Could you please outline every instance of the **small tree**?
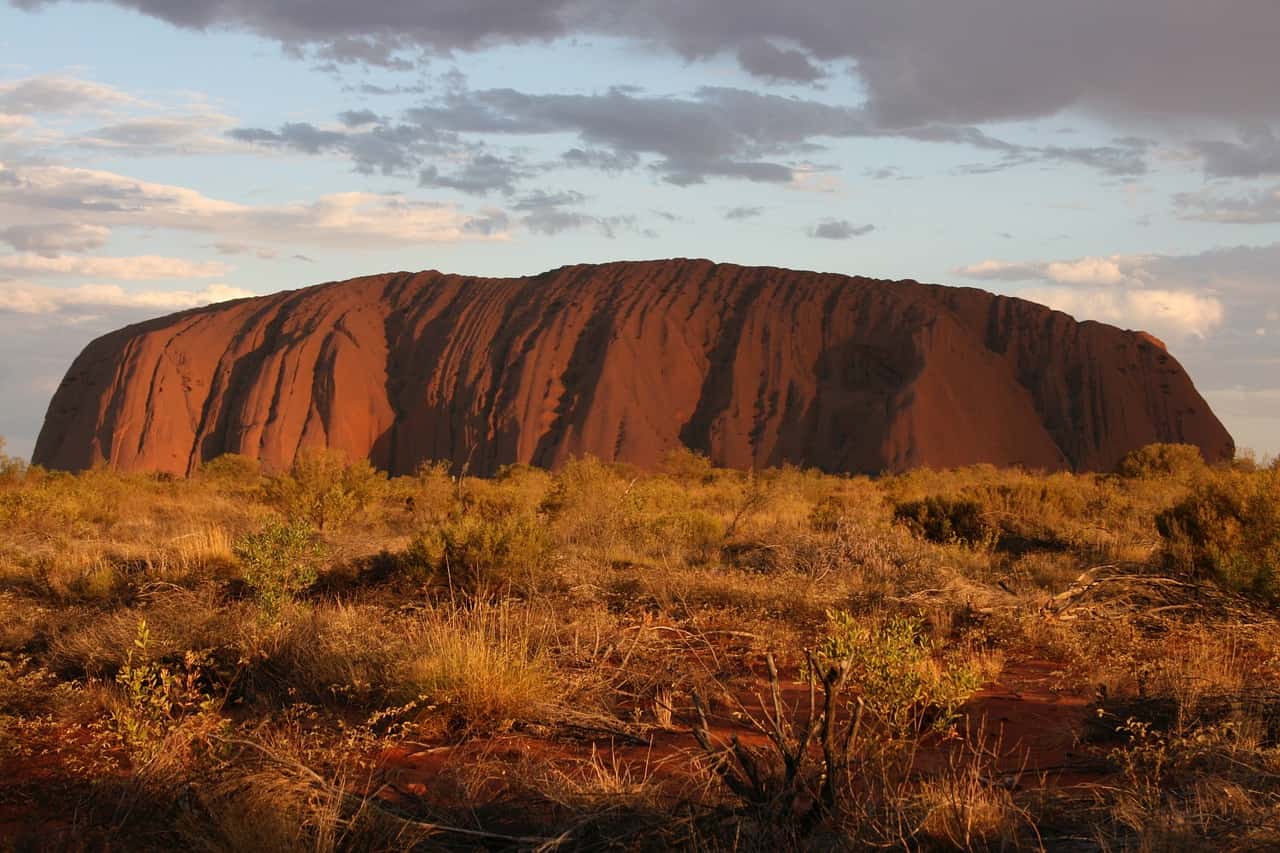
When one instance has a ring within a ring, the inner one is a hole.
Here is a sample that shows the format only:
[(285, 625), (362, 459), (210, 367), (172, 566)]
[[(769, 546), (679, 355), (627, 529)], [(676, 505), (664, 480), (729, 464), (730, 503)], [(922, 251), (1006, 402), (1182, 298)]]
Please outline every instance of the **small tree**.
[(1118, 467), (1118, 473), (1125, 478), (1137, 479), (1172, 476), (1180, 477), (1206, 467), (1200, 450), (1198, 446), (1185, 444), (1155, 443), (1127, 453)]
[(256, 600), (266, 614), (273, 618), (278, 615), (284, 604), (313, 583), (317, 579), (319, 565), (324, 555), (324, 549), (313, 527), (305, 521), (286, 523), (272, 518), (259, 532), (242, 536), (234, 543), (233, 551), (243, 564), (245, 582), (254, 592)]

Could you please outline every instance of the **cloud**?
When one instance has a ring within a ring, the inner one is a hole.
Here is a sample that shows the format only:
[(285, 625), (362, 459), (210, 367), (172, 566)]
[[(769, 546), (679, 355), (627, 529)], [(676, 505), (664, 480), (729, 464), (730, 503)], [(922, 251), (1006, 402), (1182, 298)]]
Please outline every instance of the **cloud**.
[(77, 223), (15, 225), (0, 229), (0, 242), (6, 243), (19, 252), (33, 252), (50, 258), (64, 253), (92, 251), (104, 245), (110, 234), (110, 229), (103, 226)]
[(252, 292), (222, 284), (213, 284), (199, 291), (179, 290), (165, 290), (129, 291), (117, 285), (89, 284), (65, 288), (43, 286), (22, 282), (0, 281), (0, 312), (33, 315), (71, 314), (120, 309), (142, 310), (157, 313), (177, 311), (213, 303), (252, 296)]
[(419, 186), (455, 189), (468, 194), (483, 195), (496, 190), (508, 194), (515, 193), (516, 184), (535, 173), (515, 157), (503, 157), (482, 153), (471, 158), (459, 169), (450, 174), (443, 174), (433, 165), (420, 172)]
[(197, 113), (186, 115), (130, 118), (97, 128), (72, 138), (70, 142), (78, 147), (140, 156), (181, 155), (216, 153), (228, 150), (229, 146), (221, 132), (235, 123), (230, 117), (214, 113)]
[(1117, 256), (1108, 257), (1087, 257), (1071, 260), (1044, 262), (1009, 262), (991, 259), (956, 269), (956, 273), (970, 278), (986, 280), (1017, 281), (1041, 280), (1060, 285), (1106, 286), (1113, 285), (1143, 286), (1153, 279), (1146, 267), (1151, 256)]
[(270, 260), (275, 258), (279, 255), (276, 250), (264, 247), (256, 247), (248, 243), (233, 241), (218, 241), (211, 246), (220, 254), (229, 256), (238, 255), (253, 254), (261, 260)]
[(743, 43), (737, 50), (737, 59), (744, 70), (756, 76), (776, 81), (811, 83), (825, 76), (825, 72), (811, 62), (804, 51), (780, 48), (767, 39), (759, 38)]
[[(689, 95), (649, 95), (633, 87), (616, 87), (592, 94), (537, 94), (508, 89), (469, 90), (459, 82), (441, 96), (406, 111), (399, 121), (384, 120), (369, 111), (339, 113), (337, 125), (323, 128), (307, 122), (286, 123), (277, 129), (243, 127), (228, 132), (235, 141), (311, 154), (346, 154), (359, 172), (418, 176), (422, 184), (477, 194), (499, 191), (511, 194), (520, 183), (554, 165), (599, 169), (611, 173), (646, 167), (676, 186), (694, 186), (715, 178), (795, 185), (811, 169), (810, 156), (835, 139), (896, 137), (927, 143), (965, 145), (1000, 156), (998, 160), (969, 167), (974, 172), (997, 171), (1040, 162), (1069, 163), (1121, 176), (1144, 174), (1150, 141), (1128, 138), (1096, 147), (1026, 146), (995, 139), (976, 127), (928, 124), (886, 128), (867, 109), (729, 87), (701, 87)], [(565, 151), (557, 164), (529, 164), (520, 156), (493, 153), (494, 136), (557, 136), (575, 134), (581, 143)]]
[(6, 256), (0, 255), (0, 275), (19, 276), (73, 276), (85, 278), (104, 278), (128, 281), (141, 280), (208, 278), (220, 277), (227, 272), (227, 267), (220, 263), (196, 263), (181, 259), (153, 256), (119, 257), (50, 256), (30, 253), (22, 253)]
[(1269, 127), (1262, 125), (1243, 131), (1239, 142), (1215, 141), (1201, 141), (1193, 144), (1193, 149), (1204, 158), (1204, 170), (1209, 177), (1255, 177), (1280, 174), (1280, 140)]
[(108, 107), (137, 106), (143, 102), (111, 86), (67, 76), (48, 75), (0, 83), (0, 113), (15, 115), (60, 114), (80, 114), (106, 111)]
[(1207, 189), (1192, 193), (1183, 193), (1175, 196), (1174, 203), (1182, 218), (1202, 221), (1235, 224), (1263, 224), (1280, 222), (1280, 184), (1266, 189), (1259, 189), (1238, 194), (1227, 194), (1215, 189)]
[(1137, 290), (1086, 288), (1026, 288), (1017, 295), (1078, 317), (1146, 330), (1163, 337), (1180, 338), (1188, 336), (1205, 337), (1222, 325), (1225, 319), (1225, 309), (1220, 299), (1191, 292), (1156, 289)]
[[(887, 4), (876, 0), (816, 0), (783, 8), (774, 0), (636, 0), (624, 4), (609, 0), (471, 0), (444, 0), (299, 3), (295, 0), (225, 0), (199, 4), (186, 0), (112, 0), (117, 4), (192, 30), (226, 27), (253, 32), (297, 48), (321, 48), (335, 58), (388, 63), (401, 52), (424, 49), (439, 53), (580, 36), (607, 35), (692, 59), (759, 50), (760, 43), (789, 46), (811, 62), (837, 62), (856, 69), (873, 111), (885, 125), (960, 124), (1043, 117), (1072, 107), (1138, 119), (1179, 119), (1204, 116), (1235, 121), (1278, 116), (1280, 106), (1272, 94), (1280, 69), (1274, 36), (1280, 26), (1280, 7), (1272, 0), (1235, 0), (1228, 11), (1202, 0), (1075, 0), (959, 0), (922, 7), (912, 3)], [(21, 8), (36, 9), (60, 0), (14, 0)], [(777, 60), (754, 63), (771, 75), (778, 71)]]
[(238, 128), (228, 131), (227, 136), (239, 142), (314, 155), (321, 154), (341, 154), (351, 157), (357, 171), (365, 174), (412, 175), (418, 172), (430, 158), (452, 156), (465, 149), (456, 138), (420, 124), (371, 124), (365, 121), (366, 115), (346, 112), (339, 115), (341, 129), (324, 129), (307, 122), (286, 123), (277, 130), (258, 128)]
[(1257, 372), (1272, 374), (1280, 364), (1261, 370), (1258, 349), (1267, 347), (1266, 339), (1257, 337), (1256, 330), (1270, 312), (1280, 311), (1280, 242), (1268, 245), (1224, 247), (1190, 255), (1113, 255), (1051, 261), (1017, 261), (987, 260), (954, 270), (957, 274), (980, 281), (1027, 282), (1035, 286), (1018, 289), (1015, 294), (1039, 301), (1080, 317), (1147, 329), (1161, 336), (1180, 339), (1215, 337), (1214, 353), (1204, 353), (1204, 369), (1214, 376), (1218, 370), (1233, 370), (1238, 383), (1241, 374)]
[(875, 226), (870, 224), (860, 225), (855, 225), (845, 220), (826, 220), (819, 223), (809, 231), (810, 236), (821, 239), (844, 240), (866, 235), (875, 230)]
[(516, 201), (512, 206), (513, 210), (522, 214), (520, 218), (521, 224), (533, 233), (549, 236), (586, 227), (596, 227), (609, 239), (615, 238), (619, 230), (627, 229), (636, 230), (639, 224), (634, 216), (601, 216), (570, 209), (586, 202), (588, 197), (576, 191), (554, 192), (536, 191)]
[(0, 166), (0, 217), (39, 219), (53, 212), (77, 218), (81, 223), (105, 226), (146, 226), (211, 233), (230, 240), (363, 248), (501, 237), (500, 233), (478, 231), (468, 226), (474, 219), (453, 205), (418, 202), (399, 196), (354, 192), (326, 195), (314, 201), (270, 206), (250, 206), (212, 198), (189, 188), (145, 182), (111, 172), (58, 166)]
[(34, 120), (28, 116), (22, 115), (13, 115), (0, 113), (0, 139), (4, 139), (5, 137), (16, 136), (19, 132), (33, 127), (35, 124)]

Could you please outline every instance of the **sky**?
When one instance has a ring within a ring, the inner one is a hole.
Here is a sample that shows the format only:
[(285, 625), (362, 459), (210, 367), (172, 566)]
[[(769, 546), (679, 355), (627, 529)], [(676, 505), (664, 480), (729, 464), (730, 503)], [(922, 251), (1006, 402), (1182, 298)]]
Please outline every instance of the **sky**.
[(477, 275), (527, 275), (571, 263), (686, 257), (972, 286), (1034, 300), (1083, 318), (1151, 332), (1164, 340), (1238, 441), (1264, 458), (1280, 454), (1280, 97), (1280, 5), (1273, 0), (946, 0), (801, 0), (505, 0), (0, 0), (0, 431), (11, 454), (29, 456), (50, 397), (74, 356), (94, 337), (126, 324), (198, 305), (380, 272), (430, 269)]

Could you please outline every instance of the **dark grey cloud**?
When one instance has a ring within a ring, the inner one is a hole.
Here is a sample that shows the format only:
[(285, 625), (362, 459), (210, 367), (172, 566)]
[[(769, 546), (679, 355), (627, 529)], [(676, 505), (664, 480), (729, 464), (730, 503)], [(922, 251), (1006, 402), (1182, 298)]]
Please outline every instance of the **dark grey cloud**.
[(355, 128), (370, 125), (378, 124), (380, 121), (378, 114), (368, 109), (346, 111), (339, 113), (338, 118), (343, 125), (348, 128)]
[(1212, 177), (1252, 177), (1280, 174), (1280, 140), (1269, 126), (1258, 126), (1243, 131), (1238, 142), (1218, 141), (1203, 141), (1195, 143), (1192, 147), (1203, 157), (1205, 173)]
[(875, 226), (871, 224), (855, 225), (846, 220), (824, 220), (809, 230), (810, 236), (820, 239), (841, 240), (850, 239), (868, 234), (875, 230)]
[[(710, 177), (731, 177), (763, 182), (788, 182), (793, 176), (792, 166), (778, 159), (815, 149), (814, 138), (874, 135), (861, 110), (731, 88), (703, 87), (691, 97), (647, 96), (616, 87), (601, 94), (531, 94), (509, 89), (454, 92), (440, 101), (408, 111), (407, 117), (416, 124), (456, 133), (535, 134), (576, 133), (587, 145), (568, 158), (574, 164), (611, 166), (638, 161), (642, 155), (658, 158), (651, 166), (667, 181), (681, 186), (699, 183)], [(587, 153), (598, 150), (609, 152), (611, 160)]]
[(68, 253), (86, 252), (100, 248), (106, 243), (111, 231), (103, 226), (65, 223), (15, 225), (0, 229), (0, 240), (20, 252), (30, 252), (50, 257)]
[(1148, 153), (1155, 143), (1149, 140), (1133, 138), (1113, 140), (1112, 145), (1096, 146), (1027, 146), (1002, 143), (998, 140), (970, 141), (973, 145), (1002, 153), (999, 160), (964, 166), (960, 171), (966, 174), (988, 174), (1038, 163), (1054, 163), (1084, 166), (1115, 177), (1134, 177), (1146, 174), (1149, 170)]
[(824, 71), (812, 63), (806, 53), (800, 50), (780, 48), (766, 38), (757, 38), (742, 44), (737, 51), (737, 58), (743, 69), (756, 76), (772, 80), (799, 83), (812, 83), (826, 76)]
[(571, 148), (562, 155), (563, 162), (568, 166), (591, 168), (607, 172), (618, 172), (630, 170), (638, 167), (640, 160), (639, 156), (633, 152), (623, 152), (593, 149)]
[(1271, 187), (1232, 193), (1215, 188), (1209, 188), (1197, 192), (1177, 194), (1174, 198), (1175, 207), (1182, 218), (1203, 221), (1233, 224), (1267, 224), (1280, 222), (1280, 185)]
[(615, 87), (596, 94), (538, 94), (509, 89), (468, 90), (460, 83), (440, 97), (406, 111), (398, 123), (384, 123), (371, 111), (340, 113), (341, 130), (323, 129), (306, 122), (285, 124), (277, 130), (239, 127), (229, 135), (240, 142), (291, 149), (309, 154), (346, 152), (361, 173), (418, 174), (421, 184), (479, 194), (496, 191), (512, 194), (519, 183), (553, 164), (529, 165), (516, 157), (497, 154), (470, 137), (576, 134), (581, 143), (562, 154), (559, 165), (616, 172), (646, 167), (676, 186), (695, 186), (715, 177), (777, 184), (794, 180), (798, 166), (812, 171), (812, 157), (835, 139), (900, 137), (922, 142), (966, 145), (999, 157), (967, 168), (974, 173), (996, 171), (1039, 162), (1073, 163), (1119, 176), (1145, 173), (1148, 141), (1119, 139), (1114, 145), (1090, 148), (1021, 146), (993, 137), (976, 127), (931, 125), (886, 130), (865, 109), (728, 87), (701, 87), (688, 96), (650, 95), (630, 87)]
[(590, 227), (598, 228), (605, 236), (611, 239), (621, 230), (639, 230), (637, 217), (626, 215), (600, 216), (574, 209), (588, 201), (588, 197), (578, 191), (551, 191), (537, 190), (518, 199), (511, 205), (512, 210), (520, 214), (520, 223), (534, 233), (551, 236), (567, 231)]
[(335, 39), (317, 48), (314, 53), (315, 58), (341, 64), (359, 64), (384, 68), (394, 71), (407, 71), (415, 68), (415, 62), (398, 54), (399, 48), (398, 40), (390, 39), (355, 37), (345, 37)]
[(740, 206), (729, 209), (724, 215), (725, 219), (733, 221), (741, 221), (758, 217), (763, 214), (765, 208), (756, 206)]
[[(1045, 116), (1074, 106), (1103, 114), (1157, 119), (1202, 116), (1237, 121), (1280, 117), (1280, 101), (1273, 96), (1280, 83), (1280, 5), (1271, 0), (1231, 0), (1228, 6), (1196, 0), (954, 0), (944, 3), (886, 3), (881, 0), (817, 0), (784, 6), (773, 0), (552, 0), (370, 0), (356, 4), (343, 0), (110, 0), (115, 3), (190, 29), (229, 27), (254, 32), (297, 47), (330, 47), (340, 56), (367, 53), (375, 60), (424, 49), (440, 53), (580, 35), (613, 35), (692, 59), (741, 53), (747, 66), (777, 77), (781, 65), (777, 56), (762, 59), (759, 44), (785, 45), (810, 63), (838, 62), (855, 68), (867, 89), (869, 109), (886, 126), (907, 127), (930, 123), (967, 124)], [(65, 0), (10, 0), (21, 8), (34, 9)]]
[(550, 207), (561, 207), (581, 204), (586, 202), (587, 198), (583, 193), (573, 190), (550, 192), (543, 190), (537, 190), (518, 199), (511, 205), (512, 209), (518, 211), (531, 211), (543, 209)]
[(514, 193), (518, 183), (534, 174), (532, 170), (516, 157), (502, 157), (486, 153), (474, 155), (461, 167), (448, 174), (442, 174), (436, 166), (429, 166), (420, 173), (419, 186), (454, 189), (469, 194), (482, 195), (497, 191), (510, 195)]
[(510, 228), (510, 217), (503, 211), (494, 210), (471, 218), (462, 229), (468, 233), (484, 236), (491, 236), (504, 233)]
[[(429, 159), (456, 153), (464, 148), (455, 136), (441, 134), (417, 124), (387, 124), (350, 126), (341, 131), (322, 129), (306, 122), (283, 124), (279, 130), (256, 128), (238, 128), (227, 132), (229, 137), (241, 142), (296, 151), (307, 154), (338, 153), (350, 156), (358, 172), (408, 175), (418, 173)], [(364, 118), (361, 114), (344, 113), (340, 118), (353, 119)]]

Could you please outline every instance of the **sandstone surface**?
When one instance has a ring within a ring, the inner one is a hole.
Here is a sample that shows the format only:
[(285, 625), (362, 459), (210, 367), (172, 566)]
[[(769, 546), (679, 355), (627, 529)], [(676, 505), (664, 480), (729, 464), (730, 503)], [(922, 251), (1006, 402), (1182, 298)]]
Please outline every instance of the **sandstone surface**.
[(278, 471), (303, 447), (328, 445), (399, 475), (437, 458), (476, 475), (516, 462), (552, 467), (578, 454), (654, 467), (668, 450), (683, 445), (707, 453), (717, 465), (745, 468), (795, 464), (829, 471), (874, 473), (985, 462), (1052, 470), (1110, 470), (1131, 449), (1156, 441), (1195, 443), (1212, 462), (1232, 457), (1233, 441), (1172, 355), (1153, 336), (1072, 318), (1036, 304), (979, 290), (686, 260), (572, 266), (521, 279), (490, 279), (425, 272), (373, 276), (196, 309), (121, 329), (92, 342), (76, 360), (52, 400), (32, 461), (51, 468), (77, 470), (104, 463), (125, 471), (151, 470), (185, 474), (224, 452), (249, 455)]

